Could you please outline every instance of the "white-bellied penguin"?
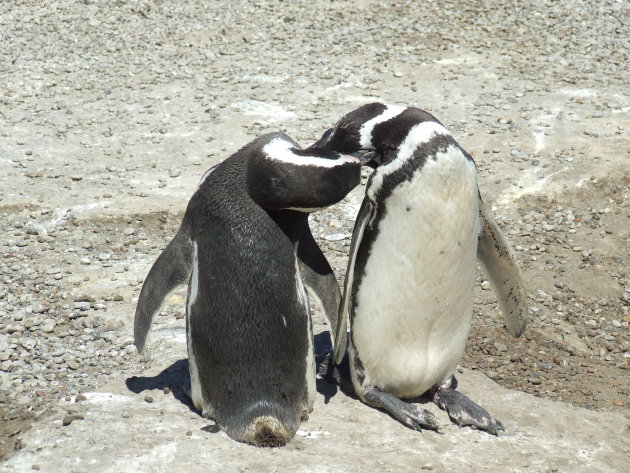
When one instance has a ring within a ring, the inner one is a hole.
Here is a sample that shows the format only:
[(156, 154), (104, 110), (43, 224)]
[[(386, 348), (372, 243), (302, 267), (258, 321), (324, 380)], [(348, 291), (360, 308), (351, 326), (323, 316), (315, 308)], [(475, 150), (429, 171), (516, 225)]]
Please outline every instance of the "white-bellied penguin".
[(344, 116), (312, 146), (348, 153), (364, 150), (376, 151), (371, 166), (375, 168), (367, 184), (366, 194), (355, 223), (336, 338), (335, 361), (339, 363), (344, 354), (347, 318), (350, 325), (349, 359), (352, 382), (359, 397), (367, 404), (387, 410), (393, 417), (409, 427), (437, 429), (436, 419), (429, 413), (401, 400), (429, 393), (434, 401), (459, 425), (471, 425), (495, 434), (504, 428), (501, 423), (458, 391), (453, 373), (464, 352), (473, 314), (473, 292), (477, 257), (481, 262), (494, 288), (509, 332), (518, 338), (524, 330), (527, 318), (526, 294), (520, 273), (509, 244), (481, 201), (474, 161), (435, 117), (420, 109), (374, 103), (363, 106)]
[(179, 230), (151, 268), (140, 293), (135, 316), (134, 331), (136, 347), (142, 352), (154, 318), (167, 296), (179, 286), (188, 284), (186, 315), (187, 341), (192, 401), (203, 416), (212, 418), (231, 438), (260, 446), (278, 446), (289, 441), (312, 408), (315, 392), (315, 372), (312, 325), (305, 285), (320, 299), (333, 333), (338, 332), (337, 319), (341, 296), (333, 271), (312, 236), (308, 223), (308, 213), (331, 205), (339, 201), (360, 182), (360, 161), (356, 158), (324, 150), (303, 150), (285, 134), (272, 133), (254, 140), (224, 161), (206, 172), (189, 202)]

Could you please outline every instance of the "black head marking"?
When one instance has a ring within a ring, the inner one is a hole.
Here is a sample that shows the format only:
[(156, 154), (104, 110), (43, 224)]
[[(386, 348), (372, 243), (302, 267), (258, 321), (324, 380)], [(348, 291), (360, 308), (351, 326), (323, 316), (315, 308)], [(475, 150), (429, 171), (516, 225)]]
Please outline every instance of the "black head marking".
[(421, 123), (428, 122), (434, 122), (442, 125), (433, 115), (421, 109), (412, 107), (406, 109), (400, 114), (389, 120), (376, 124), (372, 131), (372, 142), (375, 148), (383, 158), (380, 164), (386, 164), (396, 158), (400, 146), (405, 140), (407, 136), (413, 127)]
[(306, 212), (329, 206), (339, 201), (360, 182), (360, 161), (350, 156), (342, 155), (329, 149), (311, 148), (303, 150), (293, 141), (280, 136), (269, 141), (254, 153), (249, 160), (247, 171), (247, 190), (252, 199), (264, 209), (274, 211), (286, 209), (292, 209)]
[(344, 153), (353, 153), (358, 151), (362, 148), (360, 136), (360, 129), (366, 122), (382, 114), (387, 108), (386, 104), (378, 103), (373, 103), (364, 105), (353, 111), (343, 116), (335, 125), (332, 129), (326, 131), (324, 134), (313, 146), (322, 147)]

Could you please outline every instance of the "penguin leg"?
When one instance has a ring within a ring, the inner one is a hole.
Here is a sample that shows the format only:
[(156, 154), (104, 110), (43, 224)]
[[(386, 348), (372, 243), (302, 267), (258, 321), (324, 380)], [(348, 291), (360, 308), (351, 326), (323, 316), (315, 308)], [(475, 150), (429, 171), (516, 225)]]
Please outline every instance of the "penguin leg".
[(438, 431), (440, 426), (432, 413), (425, 409), (419, 410), (411, 404), (403, 401), (392, 394), (382, 391), (375, 387), (370, 387), (366, 389), (361, 397), (365, 403), (377, 408), (380, 408), (386, 411), (395, 419), (404, 425), (414, 430), (420, 430), (423, 428)]
[(496, 419), (485, 410), (460, 392), (456, 391), (457, 381), (453, 375), (445, 382), (433, 388), (431, 391), (433, 402), (448, 413), (450, 419), (460, 427), (465, 426), (472, 426), (489, 433), (498, 436), (498, 432), (505, 430), (503, 425), (500, 421)]

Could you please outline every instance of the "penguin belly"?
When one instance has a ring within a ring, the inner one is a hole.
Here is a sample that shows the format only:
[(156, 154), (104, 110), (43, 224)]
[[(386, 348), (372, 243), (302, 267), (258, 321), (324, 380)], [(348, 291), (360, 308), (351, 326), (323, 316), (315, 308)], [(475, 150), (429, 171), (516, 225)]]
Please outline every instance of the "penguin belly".
[(451, 147), (447, 151), (428, 158), (421, 169), (416, 170), (411, 179), (398, 184), (393, 191), (377, 208), (378, 228), (365, 230), (377, 232), (368, 253), (359, 287), (355, 288), (354, 317), (352, 321), (352, 345), (363, 366), (366, 382), (401, 398), (419, 396), (450, 375), (463, 355), (471, 322), (479, 221), (477, 180), (475, 165), (458, 150)]

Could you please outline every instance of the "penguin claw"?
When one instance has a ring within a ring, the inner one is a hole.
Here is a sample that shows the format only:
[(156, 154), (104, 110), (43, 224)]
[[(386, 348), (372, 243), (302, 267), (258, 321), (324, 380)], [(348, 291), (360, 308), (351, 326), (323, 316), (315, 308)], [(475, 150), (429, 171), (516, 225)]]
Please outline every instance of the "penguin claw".
[(452, 388), (440, 387), (434, 392), (433, 400), (439, 407), (447, 412), (451, 420), (460, 427), (469, 426), (489, 433), (498, 436), (500, 431), (505, 431), (503, 424), (492, 416), (487, 411), (464, 395)]
[(385, 410), (395, 419), (404, 425), (414, 430), (421, 430), (426, 429), (439, 431), (439, 425), (434, 415), (426, 409), (419, 410), (413, 405), (403, 401), (389, 393), (381, 391), (376, 388), (370, 388), (364, 392), (362, 397), (366, 403), (374, 407), (380, 408)]
[(423, 409), (420, 411), (413, 406), (409, 404), (410, 408), (414, 410), (415, 412), (413, 419), (410, 419), (414, 424), (412, 428), (415, 430), (420, 430), (427, 429), (439, 432), (440, 428), (436, 418), (429, 410)]

